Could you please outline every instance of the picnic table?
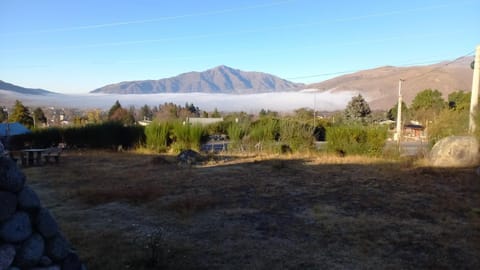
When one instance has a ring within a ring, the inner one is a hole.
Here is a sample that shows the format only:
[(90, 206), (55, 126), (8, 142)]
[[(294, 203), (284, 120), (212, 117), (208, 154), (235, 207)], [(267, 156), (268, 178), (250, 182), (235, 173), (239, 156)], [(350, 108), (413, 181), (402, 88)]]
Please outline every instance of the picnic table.
[(34, 148), (30, 149), (25, 149), (21, 150), (21, 157), (22, 165), (26, 166), (41, 165), (41, 163), (42, 153), (46, 151), (48, 149), (40, 148)]

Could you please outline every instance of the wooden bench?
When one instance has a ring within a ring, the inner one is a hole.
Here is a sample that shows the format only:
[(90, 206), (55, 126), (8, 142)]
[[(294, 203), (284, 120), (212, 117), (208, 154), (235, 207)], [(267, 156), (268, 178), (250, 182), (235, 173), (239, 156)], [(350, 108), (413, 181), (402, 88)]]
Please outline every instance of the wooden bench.
[(42, 155), (44, 157), (45, 163), (50, 163), (52, 157), (55, 161), (55, 163), (59, 163), (60, 156), (62, 151), (60, 148), (49, 148), (43, 152)]

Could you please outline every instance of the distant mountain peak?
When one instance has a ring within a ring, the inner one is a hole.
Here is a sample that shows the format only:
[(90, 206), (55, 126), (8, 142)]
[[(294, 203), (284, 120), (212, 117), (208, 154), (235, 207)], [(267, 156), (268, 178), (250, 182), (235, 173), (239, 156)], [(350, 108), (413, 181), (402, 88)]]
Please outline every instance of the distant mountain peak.
[(174, 77), (157, 80), (150, 80), (123, 82), (109, 85), (91, 91), (91, 93), (131, 94), (171, 93), (201, 92), (210, 93), (229, 93), (238, 94), (285, 91), (297, 90), (304, 86), (303, 84), (294, 83), (270, 74), (258, 72), (247, 72), (224, 65), (220, 65), (213, 68), (200, 72), (192, 72), (184, 73)]

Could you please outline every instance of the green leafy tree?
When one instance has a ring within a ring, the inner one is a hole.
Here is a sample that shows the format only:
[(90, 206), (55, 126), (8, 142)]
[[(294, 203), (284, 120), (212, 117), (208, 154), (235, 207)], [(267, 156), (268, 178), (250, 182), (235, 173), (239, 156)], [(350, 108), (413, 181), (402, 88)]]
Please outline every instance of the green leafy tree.
[(9, 121), (12, 122), (18, 122), (30, 128), (33, 127), (33, 119), (30, 112), (28, 108), (24, 106), (22, 102), (16, 100), (12, 113), (9, 116)]
[(348, 104), (344, 112), (345, 119), (351, 121), (364, 121), (370, 116), (371, 112), (369, 105), (366, 101), (362, 96), (360, 93), (358, 96), (354, 96)]
[(140, 116), (141, 120), (145, 119), (150, 120), (152, 120), (153, 114), (152, 110), (150, 108), (146, 103), (140, 110)]
[[(397, 117), (398, 107), (398, 101), (394, 106), (387, 111), (387, 118), (390, 120), (396, 121)], [(402, 121), (405, 122), (409, 120), (410, 118), (411, 117), (409, 115), (410, 111), (405, 102), (402, 101)]]
[(34, 110), (33, 115), (33, 117), (35, 121), (34, 120), (35, 125), (43, 124), (44, 126), (47, 122), (47, 119), (43, 111), (40, 107), (38, 107)]
[(440, 112), (440, 111), (446, 107), (446, 104), (442, 96), (442, 93), (437, 90), (427, 89), (418, 93), (413, 100), (411, 105), (411, 109), (413, 112), (413, 117), (418, 120), (424, 123), (435, 118)]
[(471, 98), (471, 93), (460, 90), (450, 93), (448, 96), (448, 105), (450, 109), (456, 110), (458, 111), (469, 110)]

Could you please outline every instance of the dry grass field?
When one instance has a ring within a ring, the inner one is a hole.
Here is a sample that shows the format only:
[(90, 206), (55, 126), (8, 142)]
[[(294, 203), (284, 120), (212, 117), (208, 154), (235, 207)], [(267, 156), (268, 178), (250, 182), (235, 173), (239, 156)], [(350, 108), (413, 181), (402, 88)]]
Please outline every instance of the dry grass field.
[(227, 156), (213, 157), (202, 165), (183, 167), (177, 165), (173, 156), (159, 156), (126, 152), (122, 153), (89, 151), (85, 152), (67, 152), (58, 165), (51, 165), (23, 168), (29, 183), (56, 217), (65, 234), (91, 269), (419, 269), (480, 269), (480, 180), (472, 168), (454, 169), (431, 169), (410, 161), (386, 161), (360, 157), (306, 156)]

